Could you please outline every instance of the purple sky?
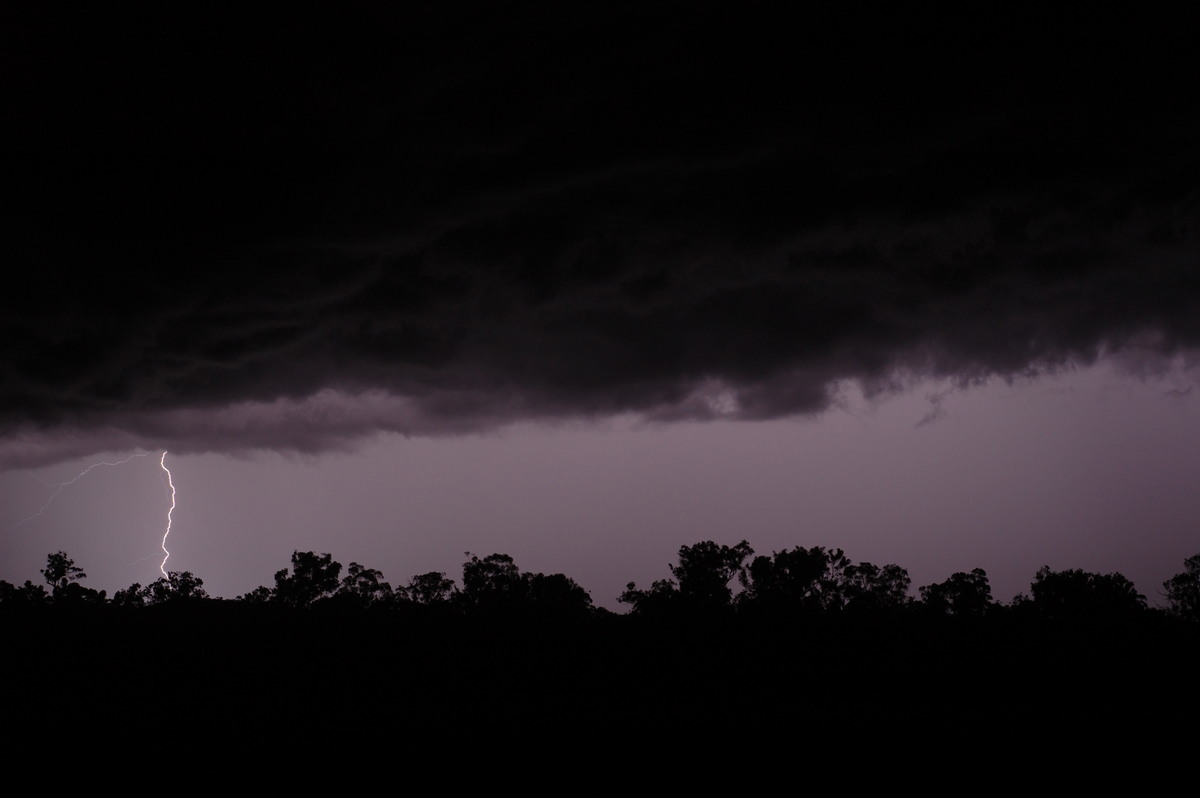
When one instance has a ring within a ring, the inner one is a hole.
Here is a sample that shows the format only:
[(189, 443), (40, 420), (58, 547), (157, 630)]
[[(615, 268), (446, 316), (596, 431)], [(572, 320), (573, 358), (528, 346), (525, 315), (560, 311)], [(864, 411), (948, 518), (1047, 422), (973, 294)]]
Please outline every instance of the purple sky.
[(1, 224), (0, 359), (0, 579), (34, 579), (46, 553), (64, 548), (106, 590), (150, 580), (165, 497), (156, 455), (91, 471), (27, 523), (56, 488), (92, 463), (167, 449), (180, 493), (170, 567), (195, 572), (216, 595), (232, 596), (269, 582), (294, 549), (322, 551), (381, 570), (396, 584), (429, 569), (458, 577), (464, 551), (510, 553), (524, 570), (567, 573), (608, 607), (625, 582), (662, 579), (679, 546), (710, 538), (767, 552), (797, 545), (841, 546), (852, 559), (906, 566), (916, 586), (982, 566), (1001, 601), (1026, 588), (1038, 566), (1124, 572), (1150, 597), (1200, 546), (1190, 482), (1197, 472), (1195, 364), (1200, 342), (1200, 114), (1187, 87), (1193, 44), (1177, 19), (1024, 18), (1006, 9), (927, 17), (843, 3), (799, 17), (791, 5), (698, 3), (477, 5), (360, 3), (342, 7), (284, 4), (260, 14), (92, 11), (63, 15), (43, 6), (0, 11), (0, 96), (5, 97), (8, 200)]
[[(395, 585), (431, 569), (459, 578), (463, 553), (510, 553), (525, 570), (567, 573), (587, 588), (597, 603), (620, 611), (615, 599), (629, 580), (644, 585), (666, 576), (680, 544), (709, 539), (731, 544), (747, 538), (759, 554), (800, 545), (842, 547), (852, 559), (905, 565), (918, 587), (979, 566), (988, 572), (996, 598), (1006, 602), (1027, 588), (1039, 566), (1125, 573), (1153, 603), (1163, 582), (1200, 548), (1200, 494), (1193, 486), (1200, 469), (1200, 414), (1193, 389), (1196, 372), (1180, 368), (1142, 381), (1099, 367), (1012, 386), (1001, 383), (949, 394), (933, 403), (938, 386), (924, 385), (872, 407), (849, 390), (845, 406), (806, 420), (686, 423), (645, 427), (625, 418), (602, 425), (520, 425), (487, 434), (447, 438), (380, 436), (351, 453), (316, 456), (167, 455), (177, 489), (168, 565), (200, 574), (213, 594), (233, 597), (267, 583), (295, 549), (329, 552), (344, 565), (354, 561), (380, 569)], [(92, 586), (112, 590), (156, 579), (169, 495), (156, 453), (115, 467), (100, 467), (61, 491), (41, 515), (24, 523), (60, 484), (96, 460), (0, 473), (4, 527), (0, 577), (15, 582), (36, 576), (47, 552), (64, 548), (85, 566)]]

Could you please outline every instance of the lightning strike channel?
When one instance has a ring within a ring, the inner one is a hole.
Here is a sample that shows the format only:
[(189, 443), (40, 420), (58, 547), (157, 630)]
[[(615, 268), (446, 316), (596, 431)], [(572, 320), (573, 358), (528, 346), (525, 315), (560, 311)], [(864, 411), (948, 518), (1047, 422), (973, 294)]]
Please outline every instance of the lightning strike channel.
[(170, 470), (166, 466), (164, 462), (168, 451), (164, 450), (160, 459), (160, 466), (166, 474), (171, 497), (171, 504), (167, 514), (167, 519), (166, 528), (162, 539), (161, 546), (164, 556), (160, 565), (160, 570), (164, 578), (169, 578), (168, 573), (165, 568), (165, 564), (169, 558), (170, 554), (166, 547), (166, 542), (171, 530), (173, 512), (176, 506), (176, 493), (175, 488)]
[(18, 522), (11, 528), (15, 529), (41, 516), (49, 507), (64, 488), (77, 482), (94, 469), (103, 466), (114, 466), (126, 464), (135, 458), (147, 456), (151, 452), (141, 451), (135, 453), (124, 459), (116, 461), (101, 461), (90, 465), (73, 478), (67, 481), (59, 483), (53, 483), (54, 490), (39, 509), (34, 513)]

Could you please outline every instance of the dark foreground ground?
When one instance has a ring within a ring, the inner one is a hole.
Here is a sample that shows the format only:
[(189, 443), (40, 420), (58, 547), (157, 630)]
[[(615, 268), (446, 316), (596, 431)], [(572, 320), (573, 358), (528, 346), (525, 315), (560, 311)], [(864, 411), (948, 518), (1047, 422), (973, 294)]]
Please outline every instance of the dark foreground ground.
[(413, 766), (452, 754), (459, 761), (502, 752), (514, 762), (668, 756), (713, 763), (736, 752), (807, 759), (836, 752), (867, 757), (903, 746), (942, 756), (1024, 739), (1040, 750), (1154, 737), (1194, 742), (1199, 706), (1200, 628), (1153, 613), (1131, 622), (875, 618), (820, 620), (727, 618), (651, 620), (616, 615), (566, 623), (495, 618), (405, 618), (383, 613), (300, 613), (213, 601), (195, 608), (11, 613), (3, 615), (4, 718), (10, 754), (54, 751), (68, 761), (74, 752), (112, 756), (232, 761), (276, 758), (313, 763), (400, 757)]

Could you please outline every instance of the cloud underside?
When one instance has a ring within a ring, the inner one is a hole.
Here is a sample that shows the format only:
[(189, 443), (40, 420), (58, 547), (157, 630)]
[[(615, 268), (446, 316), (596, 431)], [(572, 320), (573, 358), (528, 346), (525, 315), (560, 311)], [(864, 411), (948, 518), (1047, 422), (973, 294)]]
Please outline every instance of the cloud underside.
[[(527, 420), (634, 415), (652, 419), (763, 419), (822, 412), (847, 380), (876, 396), (926, 376), (965, 383), (1052, 370), (1121, 352), (1144, 365), (1200, 346), (1200, 194), (1197, 122), (1175, 90), (1179, 71), (1169, 39), (1150, 56), (1111, 62), (1126, 32), (1100, 31), (1076, 41), (1025, 41), (1018, 60), (1006, 38), (916, 41), (850, 20), (800, 42), (767, 24), (741, 39), (695, 9), (680, 21), (666, 6), (635, 29), (689, 31), (692, 39), (631, 37), (618, 11), (497, 28), (494, 21), (372, 19), (326, 32), (328, 20), (290, 20), (278, 39), (272, 26), (208, 32), (219, 41), (144, 51), (144, 37), (83, 47), (64, 62), (23, 38), (14, 57), (37, 61), (13, 94), (24, 134), (11, 149), (22, 200), (5, 221), (6, 290), (0, 298), (0, 467), (119, 448), (328, 450), (380, 431), (451, 435)], [(317, 35), (333, 35), (319, 70), (309, 48)]]

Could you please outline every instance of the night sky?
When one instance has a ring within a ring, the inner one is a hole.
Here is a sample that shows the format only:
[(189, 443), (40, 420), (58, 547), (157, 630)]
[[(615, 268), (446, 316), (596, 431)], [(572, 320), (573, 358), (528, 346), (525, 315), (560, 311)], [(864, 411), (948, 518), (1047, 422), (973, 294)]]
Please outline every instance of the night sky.
[(1001, 602), (1026, 589), (1040, 565), (1126, 574), (1150, 600), (1200, 547), (1200, 128), (1191, 27), (1167, 16), (1087, 17), (999, 6), (922, 16), (870, 4), (570, 3), (350, 3), (205, 6), (192, 12), (11, 4), (0, 10), (4, 214), (0, 218), (0, 580), (35, 580), (48, 552), (66, 550), (90, 575), (85, 584), (110, 591), (157, 578), (169, 495), (159, 460), (165, 450), (177, 492), (168, 568), (195, 572), (212, 594), (231, 598), (266, 583), (298, 548), (377, 568), (395, 585), (432, 569), (459, 579), (464, 554), (510, 553), (523, 570), (567, 573), (609, 608), (627, 582), (665, 578), (679, 546), (710, 539), (767, 553), (799, 545), (841, 547), (851, 559), (906, 566), (916, 588), (980, 566)]

